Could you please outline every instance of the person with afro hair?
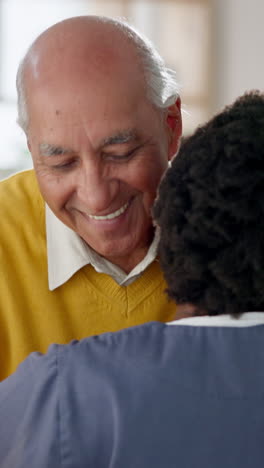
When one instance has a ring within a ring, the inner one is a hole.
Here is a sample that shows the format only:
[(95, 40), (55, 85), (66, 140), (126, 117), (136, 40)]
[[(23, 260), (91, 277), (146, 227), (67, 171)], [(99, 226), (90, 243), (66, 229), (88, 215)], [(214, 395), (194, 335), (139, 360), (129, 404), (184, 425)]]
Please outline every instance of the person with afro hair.
[(169, 297), (180, 304), (184, 318), (169, 323), (151, 322), (114, 333), (107, 333), (62, 345), (52, 345), (46, 354), (32, 353), (9, 378), (0, 383), (0, 468), (89, 468), (262, 468), (264, 461), (264, 313), (264, 99), (261, 93), (253, 92), (242, 97), (186, 139), (162, 182), (154, 213), (161, 232), (160, 261), (167, 280)]
[(168, 294), (178, 304), (191, 303), (195, 309), (195, 315), (213, 315), (230, 314), (235, 317), (246, 311), (264, 310), (264, 96), (258, 92), (252, 92), (244, 95), (188, 138), (182, 144), (180, 152), (173, 162), (160, 186), (159, 197), (154, 209), (155, 220), (161, 227), (160, 260), (164, 274), (168, 284)]

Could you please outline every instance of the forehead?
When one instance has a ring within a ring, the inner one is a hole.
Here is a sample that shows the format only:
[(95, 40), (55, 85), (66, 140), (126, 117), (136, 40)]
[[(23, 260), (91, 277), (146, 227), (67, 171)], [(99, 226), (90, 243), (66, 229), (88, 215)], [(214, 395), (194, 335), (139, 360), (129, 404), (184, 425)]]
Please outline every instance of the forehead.
[(60, 85), (57, 81), (53, 83), (43, 83), (37, 87), (33, 87), (28, 95), (29, 129), (46, 141), (54, 135), (55, 138), (66, 140), (72, 145), (72, 140), (76, 142), (77, 138), (82, 140), (88, 137), (96, 145), (102, 140), (124, 132), (132, 128), (134, 133), (150, 130), (154, 125), (156, 111), (146, 97), (145, 89), (142, 83), (129, 80), (125, 81), (117, 77), (116, 79), (106, 78), (94, 80), (85, 80), (75, 79), (71, 80), (62, 79)]
[(53, 48), (50, 52), (50, 60), (41, 50), (31, 55), (30, 61), (26, 67), (25, 81), (27, 98), (30, 105), (44, 96), (44, 103), (52, 109), (52, 103), (63, 108), (63, 103), (72, 108), (77, 104), (79, 109), (83, 104), (93, 107), (109, 103), (113, 100), (118, 100), (118, 96), (127, 101), (131, 96), (131, 100), (146, 98), (146, 86), (142, 67), (131, 53), (126, 56), (123, 51), (124, 47), (119, 47), (123, 52), (120, 57), (116, 57), (116, 48), (107, 49), (106, 47), (96, 48), (96, 53), (83, 47), (79, 50), (70, 46), (61, 52), (61, 58), (57, 56), (58, 49)]

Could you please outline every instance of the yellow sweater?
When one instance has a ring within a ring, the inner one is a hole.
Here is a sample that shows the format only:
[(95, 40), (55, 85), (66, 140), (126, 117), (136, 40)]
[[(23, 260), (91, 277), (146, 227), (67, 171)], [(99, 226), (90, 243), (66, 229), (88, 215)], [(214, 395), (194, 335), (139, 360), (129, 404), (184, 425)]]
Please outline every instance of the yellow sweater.
[(168, 321), (173, 319), (176, 309), (174, 304), (168, 300), (164, 292), (166, 285), (157, 260), (150, 265), (140, 278), (127, 287), (120, 287), (109, 275), (97, 273), (92, 266), (85, 266), (63, 285), (53, 291), (49, 291), (48, 286), (44, 202), (40, 194), (35, 176), (33, 171), (24, 171), (0, 183), (0, 217), (1, 221), (0, 242), (0, 380), (14, 371), (19, 363), (32, 351), (45, 352), (52, 342), (63, 343), (108, 331), (114, 331), (146, 322), (151, 320)]

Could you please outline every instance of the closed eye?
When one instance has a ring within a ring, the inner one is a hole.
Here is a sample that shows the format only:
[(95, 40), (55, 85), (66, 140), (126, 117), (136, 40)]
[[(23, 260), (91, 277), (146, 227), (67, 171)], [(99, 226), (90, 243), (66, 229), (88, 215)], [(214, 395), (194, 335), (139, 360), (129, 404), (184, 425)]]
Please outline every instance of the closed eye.
[(121, 161), (125, 161), (128, 160), (134, 156), (137, 151), (141, 146), (141, 145), (125, 153), (117, 154), (119, 153), (105, 153), (103, 154), (103, 158), (109, 160)]
[(77, 163), (77, 162), (76, 158), (75, 160), (72, 160), (61, 163), (60, 164), (52, 165), (52, 169), (57, 170), (69, 170), (73, 168)]

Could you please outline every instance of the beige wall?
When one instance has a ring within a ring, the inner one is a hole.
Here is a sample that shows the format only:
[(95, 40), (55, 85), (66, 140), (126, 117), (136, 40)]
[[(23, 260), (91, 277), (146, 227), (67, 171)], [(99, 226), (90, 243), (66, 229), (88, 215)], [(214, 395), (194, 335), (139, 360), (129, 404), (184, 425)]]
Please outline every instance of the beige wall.
[(263, 51), (264, 43), (264, 0), (213, 0), (213, 55), (212, 59), (213, 69), (213, 100), (212, 98), (213, 111), (217, 110), (227, 103), (231, 103), (234, 99), (245, 91), (250, 89), (257, 88), (264, 91), (264, 55)]

